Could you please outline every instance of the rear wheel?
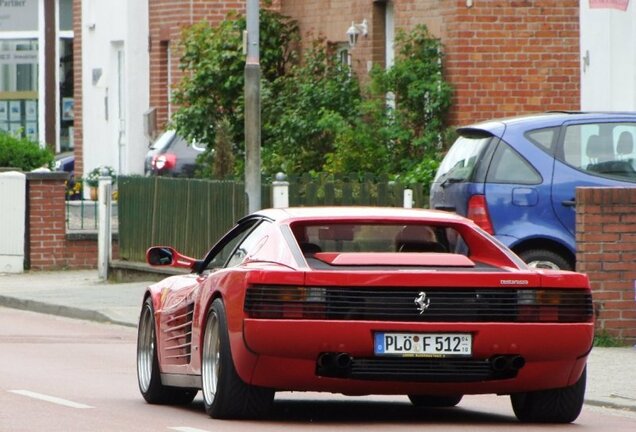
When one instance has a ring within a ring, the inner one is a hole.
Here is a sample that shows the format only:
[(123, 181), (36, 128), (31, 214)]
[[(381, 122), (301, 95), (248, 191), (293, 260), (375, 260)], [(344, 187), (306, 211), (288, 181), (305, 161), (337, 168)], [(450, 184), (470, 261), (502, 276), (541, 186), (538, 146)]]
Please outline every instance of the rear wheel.
[(266, 415), (273, 401), (274, 395), (274, 390), (250, 385), (242, 381), (235, 369), (230, 347), (225, 309), (221, 299), (215, 299), (208, 314), (204, 332), (202, 358), (202, 388), (205, 410), (213, 418), (233, 419), (250, 418), (260, 418)]
[(520, 258), (530, 266), (534, 268), (559, 270), (574, 270), (574, 265), (561, 255), (552, 251), (544, 249), (528, 249), (530, 250), (523, 251), (519, 253)]
[(191, 403), (198, 391), (197, 389), (183, 388), (164, 386), (161, 382), (158, 360), (156, 349), (156, 340), (153, 305), (150, 296), (144, 303), (141, 311), (138, 329), (137, 352), (137, 369), (138, 383), (141, 394), (148, 403), (155, 404), (186, 404)]
[(419, 395), (407, 395), (413, 405), (419, 407), (431, 407), (436, 408), (449, 407), (453, 407), (457, 405), (462, 399), (464, 395), (441, 396)]
[(573, 422), (579, 415), (583, 406), (586, 383), (586, 371), (585, 368), (579, 380), (574, 385), (563, 388), (516, 394), (511, 395), (512, 406), (515, 414), (520, 421), (524, 422), (565, 423)]

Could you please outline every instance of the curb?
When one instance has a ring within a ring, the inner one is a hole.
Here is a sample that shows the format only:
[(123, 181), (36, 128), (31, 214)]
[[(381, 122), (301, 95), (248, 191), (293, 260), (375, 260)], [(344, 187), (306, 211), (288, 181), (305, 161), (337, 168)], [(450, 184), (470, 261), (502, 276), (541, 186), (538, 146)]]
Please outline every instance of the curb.
[(29, 300), (17, 299), (13, 297), (0, 296), (0, 306), (40, 313), (90, 321), (105, 323), (129, 327), (135, 327), (138, 325), (127, 322), (113, 319), (100, 312), (74, 307), (50, 304), (33, 300)]
[(598, 407), (603, 408), (607, 408), (624, 411), (636, 412), (636, 406), (625, 405), (617, 403), (590, 399), (585, 399), (584, 404)]

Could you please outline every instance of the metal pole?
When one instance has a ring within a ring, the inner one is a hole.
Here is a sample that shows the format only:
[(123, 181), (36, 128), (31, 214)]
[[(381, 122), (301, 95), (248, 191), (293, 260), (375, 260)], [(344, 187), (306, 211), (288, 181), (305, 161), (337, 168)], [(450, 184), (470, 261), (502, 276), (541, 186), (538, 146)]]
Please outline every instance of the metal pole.
[(245, 189), (248, 199), (248, 211), (251, 213), (261, 208), (261, 158), (260, 154), (261, 138), (260, 80), (259, 16), (259, 0), (247, 0), (246, 9), (247, 33), (247, 54), (244, 74), (245, 82), (244, 94), (245, 98), (245, 151), (246, 155), (245, 168)]

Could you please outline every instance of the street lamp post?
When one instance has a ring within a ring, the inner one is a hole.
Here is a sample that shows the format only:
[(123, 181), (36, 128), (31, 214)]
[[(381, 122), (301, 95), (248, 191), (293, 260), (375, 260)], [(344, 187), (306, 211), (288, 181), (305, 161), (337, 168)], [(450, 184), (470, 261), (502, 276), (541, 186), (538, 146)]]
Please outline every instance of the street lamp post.
[(249, 213), (259, 210), (261, 206), (261, 159), (260, 155), (261, 137), (260, 83), (260, 58), (259, 35), (259, 0), (247, 0), (246, 9), (247, 32), (246, 61), (244, 73), (245, 83), (244, 91), (245, 101), (245, 114), (244, 118), (245, 136), (245, 189), (248, 199), (248, 207)]

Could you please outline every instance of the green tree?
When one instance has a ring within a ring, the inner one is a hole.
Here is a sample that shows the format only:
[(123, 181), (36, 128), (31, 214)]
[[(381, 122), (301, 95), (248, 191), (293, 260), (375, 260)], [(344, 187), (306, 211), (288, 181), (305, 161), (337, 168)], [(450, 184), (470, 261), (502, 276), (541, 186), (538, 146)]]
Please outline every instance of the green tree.
[(389, 138), (387, 145), (391, 149), (392, 159), (391, 170), (397, 179), (405, 183), (414, 182), (430, 183), (439, 162), (441, 148), (446, 134), (445, 117), (451, 105), (452, 89), (443, 77), (443, 53), (440, 41), (432, 36), (424, 25), (418, 25), (409, 33), (400, 30), (396, 38), (397, 51), (394, 66), (385, 71), (375, 68), (372, 72), (370, 91), (372, 99), (379, 103), (385, 95), (389, 95), (389, 108), (383, 110), (385, 114), (380, 126)]
[[(243, 32), (246, 27), (245, 17), (230, 13), (229, 17), (214, 28), (207, 22), (201, 22), (185, 29), (181, 38), (182, 53), (180, 68), (185, 72), (182, 79), (173, 93), (173, 101), (178, 107), (172, 119), (173, 125), (180, 134), (190, 140), (195, 140), (207, 146), (210, 150), (214, 148), (216, 129), (223, 116), (229, 119), (234, 153), (238, 156), (244, 155), (243, 136), (244, 121), (243, 112), (244, 103), (243, 98), (245, 57), (243, 53)], [(285, 72), (289, 65), (295, 61), (295, 44), (299, 39), (297, 23), (289, 18), (273, 11), (262, 9), (260, 16), (260, 40), (261, 54), (260, 59), (262, 84), (264, 88)]]
[(344, 128), (358, 116), (361, 97), (358, 81), (351, 75), (347, 66), (335, 61), (329, 54), (324, 39), (317, 39), (304, 54), (302, 64), (294, 67), (285, 75), (278, 78), (263, 96), (263, 171), (272, 174), (282, 170), (288, 174), (298, 174), (322, 171), (328, 156), (333, 152), (334, 141), (340, 129)]
[(219, 123), (217, 127), (215, 148), (213, 162), (213, 178), (223, 179), (232, 177), (234, 173), (233, 170), (235, 159), (232, 148), (232, 143), (231, 124), (228, 118), (224, 117)]
[[(261, 57), (262, 171), (270, 176), (281, 170), (290, 175), (308, 173), (354, 174), (361, 176), (367, 173), (387, 176), (403, 183), (429, 183), (435, 172), (446, 133), (444, 119), (451, 103), (452, 89), (443, 79), (441, 43), (422, 25), (409, 32), (399, 32), (396, 38), (396, 61), (390, 70), (373, 68), (369, 85), (362, 92), (359, 82), (349, 69), (332, 56), (324, 39), (317, 38), (303, 55), (302, 64), (297, 63), (298, 26), (292, 19), (264, 9), (261, 14)], [(204, 23), (196, 24), (184, 32), (182, 65), (185, 75), (174, 95), (179, 108), (174, 117), (174, 124), (182, 135), (206, 144), (209, 149), (207, 167), (201, 171), (202, 175), (212, 176), (213, 158), (220, 157), (216, 172), (232, 163), (223, 153), (229, 144), (235, 159), (233, 173), (241, 177), (244, 151), (243, 85), (244, 57), (242, 50), (242, 33), (246, 23), (243, 17), (231, 16), (216, 28)], [(212, 152), (221, 118), (227, 118), (229, 131), (217, 145), (216, 152)]]

